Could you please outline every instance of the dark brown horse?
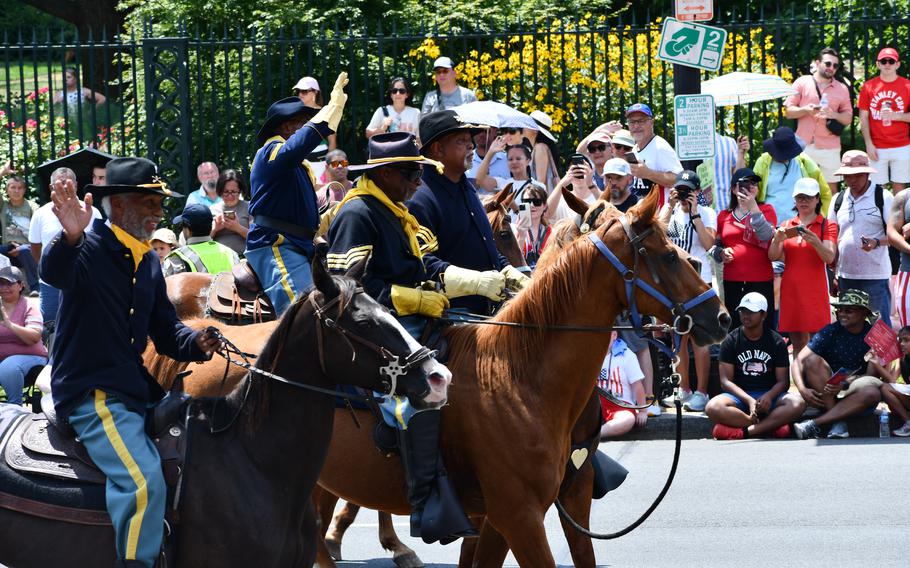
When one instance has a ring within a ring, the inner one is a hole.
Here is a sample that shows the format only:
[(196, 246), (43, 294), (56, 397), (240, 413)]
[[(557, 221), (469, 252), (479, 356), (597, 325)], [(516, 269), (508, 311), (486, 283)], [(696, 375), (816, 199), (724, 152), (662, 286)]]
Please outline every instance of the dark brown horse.
[[(558, 325), (609, 327), (619, 311), (628, 305), (623, 279), (589, 239), (578, 239), (497, 315), (496, 320), (535, 325), (534, 329), (469, 325), (453, 329), (448, 335), (452, 355), (449, 365), (459, 379), (450, 396), (450, 404), (443, 412), (442, 450), (449, 473), (466, 510), (475, 518), (487, 517), (483, 532), (502, 536), (482, 540), (474, 558), (475, 566), (495, 566), (504, 545), (511, 549), (522, 566), (554, 566), (543, 526), (543, 517), (558, 494), (570, 452), (570, 431), (592, 397), (595, 377), (606, 353), (607, 341), (597, 334), (546, 329)], [(358, 505), (399, 514), (409, 513), (400, 460), (385, 458), (375, 451), (368, 428), (357, 428), (351, 420), (337, 420), (320, 485)], [(643, 280), (668, 296), (686, 301), (708, 291), (697, 272), (669, 242), (654, 218), (657, 206), (656, 194), (631, 211), (629, 231), (641, 237), (634, 250), (622, 222), (614, 221), (601, 226), (595, 233), (622, 262), (632, 267), (634, 254), (647, 255), (651, 269), (640, 275)], [(714, 297), (687, 312), (693, 319), (692, 335), (697, 343), (705, 344), (723, 339), (729, 320)], [(670, 310), (638, 288), (635, 298), (641, 312), (672, 320)]]
[[(286, 383), (256, 374), (244, 375), (226, 398), (195, 400), (195, 414), (188, 434), (191, 438), (176, 538), (179, 543), (177, 561), (180, 566), (259, 567), (310, 567), (315, 557), (316, 521), (310, 499), (329, 445), (334, 415), (334, 397), (310, 390), (308, 386), (329, 388), (341, 382), (408, 395), (417, 406), (430, 407), (444, 403), (450, 375), (447, 369), (428, 356), (384, 308), (367, 296), (353, 279), (329, 275), (318, 261), (313, 271), (316, 290), (290, 308), (280, 322), (262, 327), (221, 328), (225, 336), (239, 345), (253, 344), (244, 336), (258, 331), (261, 345), (263, 334), (271, 335), (255, 362), (257, 366), (287, 379)], [(114, 567), (114, 534), (111, 527), (71, 524), (0, 508), (0, 523), (8, 530), (0, 531), (0, 563), (21, 568), (57, 566)], [(413, 354), (419, 354), (395, 382), (389, 379), (395, 366)], [(190, 323), (197, 328), (215, 323), (203, 320)], [(156, 370), (166, 372), (167, 365), (158, 360)]]

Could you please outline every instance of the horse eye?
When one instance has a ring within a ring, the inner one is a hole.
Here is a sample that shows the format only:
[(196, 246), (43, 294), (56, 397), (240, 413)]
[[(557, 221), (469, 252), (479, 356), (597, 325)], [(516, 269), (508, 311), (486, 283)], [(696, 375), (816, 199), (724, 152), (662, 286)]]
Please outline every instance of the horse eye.
[(679, 258), (676, 252), (672, 251), (667, 253), (664, 256), (664, 262), (668, 263), (669, 264), (673, 264), (677, 262)]
[(509, 231), (504, 230), (499, 232), (499, 236), (501, 239), (505, 239), (509, 237), (510, 233), (510, 231)]

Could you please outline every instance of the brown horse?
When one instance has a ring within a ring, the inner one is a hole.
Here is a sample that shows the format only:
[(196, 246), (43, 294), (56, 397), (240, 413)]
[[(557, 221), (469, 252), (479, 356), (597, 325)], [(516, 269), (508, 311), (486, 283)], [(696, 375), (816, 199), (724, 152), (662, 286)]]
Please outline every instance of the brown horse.
[[(589, 239), (578, 239), (499, 313), (496, 319), (533, 325), (533, 329), (469, 325), (452, 329), (448, 336), (452, 355), (449, 365), (459, 382), (451, 390), (449, 407), (443, 411), (442, 448), (448, 471), (467, 512), (477, 518), (487, 515), (483, 533), (502, 537), (482, 539), (474, 557), (474, 565), (493, 566), (507, 544), (522, 566), (554, 566), (543, 526), (543, 517), (558, 494), (570, 450), (570, 431), (592, 396), (595, 377), (608, 347), (599, 334), (547, 330), (557, 325), (609, 327), (619, 311), (628, 305), (623, 279)], [(383, 458), (374, 448), (368, 428), (357, 428), (350, 419), (337, 421), (320, 485), (359, 505), (403, 515), (409, 512), (400, 460)], [(654, 218), (658, 202), (654, 194), (630, 212), (629, 232), (639, 236), (634, 249), (623, 223), (615, 221), (601, 226), (595, 233), (626, 266), (632, 266), (634, 254), (646, 255), (650, 269), (639, 277), (666, 295), (686, 301), (708, 290), (683, 253), (671, 245)], [(721, 341), (730, 321), (715, 297), (688, 311), (693, 320), (692, 335), (698, 344)], [(672, 321), (670, 310), (639, 288), (634, 295), (641, 312)]]

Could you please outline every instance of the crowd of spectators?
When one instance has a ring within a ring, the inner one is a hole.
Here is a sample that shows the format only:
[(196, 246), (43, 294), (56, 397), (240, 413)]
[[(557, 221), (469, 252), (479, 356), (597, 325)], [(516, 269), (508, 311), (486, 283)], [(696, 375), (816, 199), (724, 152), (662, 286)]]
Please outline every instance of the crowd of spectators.
[[(845, 418), (873, 411), (883, 399), (904, 423), (894, 433), (910, 436), (910, 390), (901, 379), (910, 371), (910, 243), (910, 201), (902, 191), (910, 179), (910, 81), (898, 76), (899, 53), (888, 47), (877, 56), (878, 76), (866, 82), (859, 93), (858, 114), (866, 150), (842, 149), (840, 133), (855, 118), (850, 92), (836, 76), (840, 63), (837, 51), (825, 47), (811, 63), (811, 72), (794, 82), (795, 93), (783, 102), (785, 116), (796, 121), (796, 129), (780, 124), (762, 144), (762, 154), (749, 166), (750, 139), (716, 133), (708, 187), (682, 164), (670, 143), (656, 132), (653, 110), (639, 101), (584, 136), (571, 156), (561, 156), (551, 117), (538, 109), (530, 114), (538, 128), (487, 128), (473, 135), (474, 152), (466, 157), (467, 176), (483, 199), (507, 188), (513, 193), (513, 230), (532, 271), (558, 220), (575, 216), (563, 197), (564, 189), (586, 204), (605, 199), (624, 212), (652, 191), (660, 194), (659, 218), (672, 242), (699, 261), (702, 280), (717, 289), (734, 322), (720, 350), (697, 346), (682, 337), (679, 397), (688, 411), (704, 412), (716, 423), (715, 436), (724, 439), (763, 436), (849, 436)], [(247, 182), (238, 171), (205, 160), (196, 168), (199, 187), (188, 193), (185, 210), (173, 220), (173, 229), (159, 228), (150, 240), (167, 273), (227, 271), (244, 256), (251, 220)], [(7, 167), (4, 199), (1, 205), (0, 294), (13, 322), (29, 330), (54, 321), (58, 299), (55, 290), (39, 279), (36, 260), (60, 228), (48, 204), (40, 208), (27, 197), (26, 180)], [(613, 339), (598, 382), (618, 400), (642, 409), (632, 410), (604, 401), (604, 438), (646, 426), (648, 416), (660, 415), (654, 376), (659, 364), (645, 338), (626, 330)], [(460, 85), (454, 61), (440, 56), (434, 63), (435, 88), (424, 95), (419, 109), (410, 83), (400, 76), (389, 81), (384, 104), (376, 109), (364, 132), (366, 139), (387, 132), (417, 132), (421, 115), (478, 100), (474, 92)], [(327, 136), (307, 158), (321, 211), (329, 210), (355, 186), (347, 156), (335, 134)], [(862, 340), (878, 318), (890, 329), (893, 315), (903, 328), (899, 337), (904, 358), (893, 367), (868, 356), (869, 346)], [(293, 93), (314, 110), (324, 104), (318, 80), (308, 76), (295, 83)], [(21, 311), (12, 290), (39, 295), (41, 319)], [(720, 393), (709, 384), (713, 357), (717, 357)], [(847, 380), (835, 385), (828, 381), (839, 369), (847, 370)], [(61, 167), (51, 179), (75, 179), (73, 172)], [(42, 357), (24, 344), (29, 357)]]

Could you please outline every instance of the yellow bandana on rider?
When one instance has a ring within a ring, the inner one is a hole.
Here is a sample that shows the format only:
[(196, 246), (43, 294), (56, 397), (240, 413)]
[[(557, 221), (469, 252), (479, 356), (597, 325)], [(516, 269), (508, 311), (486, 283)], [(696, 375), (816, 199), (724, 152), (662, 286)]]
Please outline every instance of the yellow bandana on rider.
[(379, 201), (397, 217), (401, 223), (412, 252), (417, 257), (421, 259), (422, 255), (417, 238), (417, 234), (420, 229), (419, 223), (402, 202), (394, 202), (372, 181), (365, 174), (359, 180), (357, 185), (347, 193), (339, 206), (339, 210), (343, 204), (352, 199), (367, 195), (375, 198)]
[(149, 243), (140, 241), (116, 225), (112, 223), (110, 227), (119, 242), (120, 242), (131, 251), (134, 263), (134, 272), (136, 271), (144, 255), (151, 250)]

